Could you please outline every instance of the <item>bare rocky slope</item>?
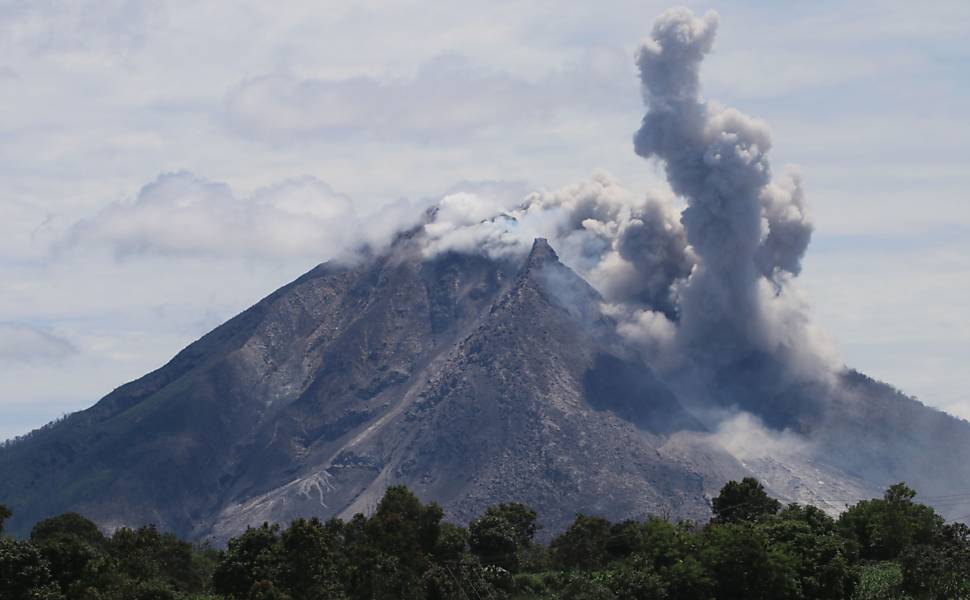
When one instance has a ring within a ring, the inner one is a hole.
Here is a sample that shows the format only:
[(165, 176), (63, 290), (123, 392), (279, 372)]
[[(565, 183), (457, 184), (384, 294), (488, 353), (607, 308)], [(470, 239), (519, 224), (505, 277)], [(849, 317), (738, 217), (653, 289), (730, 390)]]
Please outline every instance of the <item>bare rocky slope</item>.
[(195, 342), (160, 369), (119, 388), (94, 405), (0, 450), (0, 502), (14, 508), (11, 530), (24, 534), (37, 519), (68, 510), (80, 511), (108, 529), (151, 522), (185, 536), (222, 542), (251, 524), (313, 515), (346, 517), (371, 508), (389, 484), (402, 483), (443, 505), (449, 518), (464, 523), (492, 503), (515, 500), (539, 507), (546, 533), (562, 529), (578, 510), (618, 518), (658, 514), (688, 518), (706, 518), (710, 495), (728, 479), (753, 474), (763, 477), (775, 494), (785, 499), (823, 501), (864, 497), (901, 478), (939, 495), (970, 489), (970, 427), (855, 373), (846, 373), (846, 394), (824, 404), (793, 402), (787, 417), (819, 442), (790, 452), (733, 453), (718, 443), (615, 332), (614, 324), (600, 312), (598, 294), (562, 263), (544, 240), (538, 240), (524, 263), (451, 253), (425, 260), (413, 239), (402, 235), (390, 253), (349, 266), (321, 265)]

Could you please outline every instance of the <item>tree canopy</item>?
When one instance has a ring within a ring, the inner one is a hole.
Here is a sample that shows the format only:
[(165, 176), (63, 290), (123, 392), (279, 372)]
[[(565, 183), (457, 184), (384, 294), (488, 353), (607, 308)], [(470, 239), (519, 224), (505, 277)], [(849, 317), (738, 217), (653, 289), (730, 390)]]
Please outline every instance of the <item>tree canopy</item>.
[[(947, 524), (932, 508), (917, 502), (915, 491), (900, 483), (889, 488), (882, 498), (860, 501), (835, 519), (816, 507), (794, 504), (783, 507), (754, 478), (726, 484), (712, 503), (713, 518), (706, 524), (671, 522), (659, 517), (613, 522), (593, 514), (577, 514), (572, 524), (545, 544), (536, 540), (540, 515), (525, 504), (509, 502), (489, 507), (466, 528), (446, 521), (440, 505), (423, 502), (405, 486), (390, 486), (372, 514), (344, 520), (297, 519), (286, 525), (264, 523), (247, 529), (221, 550), (192, 545), (154, 527), (120, 528), (108, 535), (80, 514), (68, 513), (37, 522), (28, 541), (0, 536), (0, 598), (7, 600), (397, 600), (539, 599), (724, 600), (914, 600), (970, 597), (970, 528), (960, 523)], [(0, 506), (0, 524), (11, 512)]]

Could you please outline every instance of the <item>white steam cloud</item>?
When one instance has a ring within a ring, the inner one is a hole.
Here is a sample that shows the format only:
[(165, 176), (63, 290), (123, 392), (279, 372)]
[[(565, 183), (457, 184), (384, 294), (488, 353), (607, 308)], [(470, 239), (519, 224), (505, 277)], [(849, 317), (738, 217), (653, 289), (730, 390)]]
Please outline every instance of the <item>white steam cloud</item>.
[(598, 172), (589, 180), (551, 192), (534, 192), (516, 205), (508, 207), (494, 198), (462, 192), (449, 195), (442, 199), (425, 231), (428, 237), (426, 253), (432, 255), (446, 251), (481, 252), (493, 257), (517, 256), (527, 252), (536, 236), (548, 238), (563, 260), (598, 288), (608, 302), (626, 306), (660, 311), (673, 319), (676, 313), (675, 283), (687, 277), (693, 262), (684, 231), (669, 199), (661, 195), (637, 199), (605, 172)]
[(134, 199), (112, 204), (93, 217), (73, 225), (57, 247), (62, 250), (81, 246), (107, 249), (120, 258), (134, 255), (223, 256), (281, 260), (294, 257), (335, 258), (364, 246), (383, 246), (400, 229), (417, 225), (421, 220), (421, 211), (405, 201), (386, 206), (373, 213), (361, 214), (347, 197), (335, 192), (324, 182), (308, 176), (286, 180), (260, 189), (246, 197), (238, 197), (227, 184), (204, 179), (186, 171), (164, 174), (142, 188)]

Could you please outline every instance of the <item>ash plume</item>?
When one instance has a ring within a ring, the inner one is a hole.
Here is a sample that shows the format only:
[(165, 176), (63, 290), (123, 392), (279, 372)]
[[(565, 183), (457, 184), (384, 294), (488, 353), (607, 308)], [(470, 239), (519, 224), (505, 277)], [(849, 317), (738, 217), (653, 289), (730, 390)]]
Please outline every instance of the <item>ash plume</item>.
[(669, 198), (660, 193), (637, 199), (605, 172), (597, 172), (588, 180), (553, 191), (534, 192), (518, 203), (507, 207), (496, 197), (459, 191), (444, 197), (435, 211), (432, 221), (425, 226), (427, 241), (424, 252), (429, 256), (448, 251), (479, 252), (495, 258), (524, 255), (536, 237), (546, 237), (565, 262), (596, 287), (608, 302), (624, 307), (657, 311), (672, 320), (676, 319), (677, 307), (675, 286), (689, 275), (693, 262), (684, 230)]
[(778, 358), (774, 367), (784, 369), (796, 377), (815, 377), (829, 370), (828, 352), (803, 346), (814, 337), (804, 304), (790, 288), (811, 237), (812, 226), (805, 209), (800, 180), (795, 174), (775, 182), (767, 156), (772, 144), (768, 127), (761, 121), (702, 99), (699, 74), (702, 60), (712, 49), (719, 19), (712, 11), (699, 18), (686, 9), (672, 9), (657, 19), (650, 37), (641, 47), (636, 57), (647, 111), (633, 141), (636, 154), (661, 161), (672, 191), (687, 201), (681, 219), (688, 243), (696, 256), (696, 266), (679, 291), (679, 341), (693, 360), (718, 369), (735, 369), (761, 354)]
[[(791, 171), (774, 178), (768, 156), (771, 146), (770, 132), (763, 122), (701, 98), (701, 61), (712, 51), (719, 18), (712, 11), (699, 18), (686, 9), (671, 9), (658, 18), (650, 35), (636, 54), (646, 113), (634, 138), (634, 150), (639, 156), (660, 162), (671, 191), (657, 190), (638, 198), (601, 171), (589, 180), (554, 191), (535, 192), (516, 204), (486, 193), (460, 192), (445, 196), (425, 230), (427, 255), (445, 251), (480, 252), (496, 258), (527, 253), (535, 237), (546, 237), (562, 259), (603, 295), (605, 311), (617, 320), (619, 333), (640, 348), (651, 365), (683, 383), (682, 393), (699, 401), (763, 411), (766, 404), (797, 403), (806, 386), (829, 386), (838, 367), (829, 343), (812, 322), (808, 303), (794, 284), (813, 231), (799, 175)], [(674, 208), (677, 196), (687, 205), (681, 212)]]

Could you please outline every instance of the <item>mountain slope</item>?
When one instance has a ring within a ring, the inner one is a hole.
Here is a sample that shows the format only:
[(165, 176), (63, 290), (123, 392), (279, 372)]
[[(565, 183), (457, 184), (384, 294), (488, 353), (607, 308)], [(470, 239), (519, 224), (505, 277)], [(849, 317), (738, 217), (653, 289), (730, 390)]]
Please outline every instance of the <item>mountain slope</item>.
[(371, 508), (388, 484), (405, 483), (423, 497), (441, 502), (450, 518), (464, 523), (492, 503), (514, 500), (541, 507), (547, 535), (564, 527), (578, 510), (623, 519), (651, 514), (706, 518), (709, 499), (726, 480), (755, 474), (781, 499), (825, 504), (834, 510), (904, 479), (934, 497), (951, 517), (970, 512), (970, 425), (926, 407), (877, 382), (848, 371), (831, 391), (818, 386), (778, 393), (775, 403), (760, 411), (757, 397), (747, 409), (770, 424), (780, 408), (797, 433), (752, 429), (708, 431), (619, 336), (596, 291), (563, 264), (545, 240), (537, 240), (525, 261), (452, 253), (426, 258), (417, 232), (401, 235), (389, 253), (350, 265), (321, 265), (187, 347), (164, 367), (118, 389), (94, 405), (0, 450), (0, 502), (14, 508), (11, 530), (24, 534), (37, 519), (69, 510), (84, 513), (108, 529), (151, 522), (185, 536), (222, 542), (254, 522), (288, 520), (298, 516), (345, 517)]
[(524, 265), (453, 253), (425, 261), (418, 248), (404, 236), (391, 254), (352, 267), (320, 266), (189, 346), (164, 367), (114, 392), (92, 407), (0, 451), (0, 501), (15, 508), (14, 531), (22, 531), (38, 518), (68, 509), (83, 512), (108, 528), (151, 521), (186, 535), (223, 539), (257, 519), (283, 520), (299, 514), (340, 515), (366, 509), (387, 483), (405, 482), (427, 497), (440, 499), (453, 517), (464, 520), (490, 503), (514, 498), (552, 507), (549, 526), (559, 526), (579, 508), (617, 514), (640, 514), (674, 505), (683, 516), (704, 514), (706, 507), (699, 475), (657, 454), (663, 433), (699, 427), (635, 354), (623, 347), (598, 309), (598, 294), (562, 264), (545, 242), (539, 241)]

